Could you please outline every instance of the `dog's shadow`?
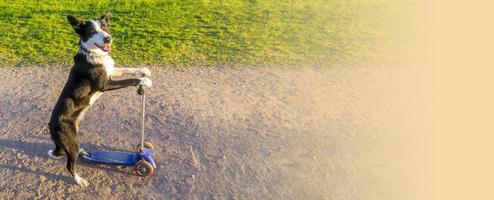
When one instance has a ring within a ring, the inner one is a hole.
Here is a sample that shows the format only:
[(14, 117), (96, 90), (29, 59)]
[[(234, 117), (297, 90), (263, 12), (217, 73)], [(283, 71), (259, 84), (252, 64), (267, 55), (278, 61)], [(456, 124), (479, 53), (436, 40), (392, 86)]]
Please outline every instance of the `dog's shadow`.
[[(36, 138), (37, 141), (45, 140), (47, 143), (41, 142), (37, 143), (29, 142), (18, 140), (0, 139), (0, 150), (4, 151), (6, 149), (13, 149), (16, 151), (21, 152), (29, 157), (29, 159), (34, 159), (44, 161), (54, 159), (48, 156), (47, 151), (55, 146), (49, 142), (52, 142), (45, 138)], [(27, 167), (21, 166), (17, 166), (14, 164), (7, 164), (4, 163), (0, 164), (0, 168), (12, 170), (17, 170), (23, 173), (29, 173), (34, 174), (40, 176), (44, 176), (50, 179), (57, 179), (69, 183), (73, 182), (72, 178), (67, 174), (67, 176), (50, 173), (45, 171), (41, 168), (34, 169), (34, 170)], [(99, 165), (95, 165), (84, 163), (79, 160), (77, 164), (81, 166), (88, 167), (99, 170), (102, 170), (113, 173), (117, 173), (130, 174), (130, 170), (114, 167)], [(101, 146), (89, 144), (84, 144), (83, 146), (90, 149), (105, 148)], [(65, 158), (59, 160), (60, 162), (60, 170), (66, 171), (65, 164)]]
[[(49, 158), (44, 150), (48, 151), (47, 150), (53, 146), (46, 143), (33, 143), (16, 140), (0, 139), (0, 148), (3, 152), (7, 149), (13, 149), (22, 153), (32, 158), (36, 157), (45, 159)], [(50, 179), (55, 179), (62, 180), (69, 183), (72, 179), (68, 176), (64, 176), (51, 173), (45, 171), (41, 169), (32, 169), (22, 166), (17, 166), (13, 164), (6, 163), (0, 164), (0, 168), (12, 170), (17, 170), (23, 173), (29, 173), (34, 174), (40, 176), (44, 176)]]

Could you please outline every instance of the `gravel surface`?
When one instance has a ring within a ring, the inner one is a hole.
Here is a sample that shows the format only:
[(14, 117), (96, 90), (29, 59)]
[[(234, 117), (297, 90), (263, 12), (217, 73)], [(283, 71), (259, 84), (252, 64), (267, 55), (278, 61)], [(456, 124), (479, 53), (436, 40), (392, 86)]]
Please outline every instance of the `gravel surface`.
[[(413, 85), (408, 70), (392, 67), (305, 67), (295, 66), (261, 67), (253, 66), (237, 68), (167, 68), (151, 67), (153, 86), (148, 92), (146, 127), (147, 138), (156, 148), (157, 169), (150, 178), (144, 179), (133, 174), (133, 169), (99, 165), (90, 165), (79, 162), (76, 167), (80, 175), (91, 183), (86, 188), (75, 185), (65, 168), (65, 158), (60, 160), (49, 159), (46, 152), (53, 147), (47, 128), (50, 113), (68, 75), (69, 68), (0, 68), (0, 199), (48, 198), (99, 199), (395, 199), (418, 199), (420, 189), (417, 180), (419, 141), (415, 128), (413, 96), (409, 92)], [(97, 149), (120, 150), (132, 150), (139, 142), (139, 128), (140, 100), (134, 87), (105, 93), (87, 113), (81, 125), (81, 146), (89, 151)]]

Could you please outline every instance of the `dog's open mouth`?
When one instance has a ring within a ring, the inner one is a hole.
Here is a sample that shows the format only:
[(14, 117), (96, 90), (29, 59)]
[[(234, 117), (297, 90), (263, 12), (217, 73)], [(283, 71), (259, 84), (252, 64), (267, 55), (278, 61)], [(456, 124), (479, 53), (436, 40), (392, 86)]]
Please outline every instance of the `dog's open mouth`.
[(111, 50), (111, 44), (104, 44), (101, 46), (97, 44), (95, 44), (96, 46), (105, 52), (110, 52)]

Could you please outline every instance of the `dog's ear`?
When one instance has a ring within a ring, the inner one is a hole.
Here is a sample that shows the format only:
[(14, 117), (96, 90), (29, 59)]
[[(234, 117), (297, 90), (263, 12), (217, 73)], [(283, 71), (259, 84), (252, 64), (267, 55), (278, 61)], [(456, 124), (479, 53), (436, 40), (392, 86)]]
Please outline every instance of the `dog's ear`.
[(85, 22), (84, 21), (82, 18), (71, 16), (73, 15), (67, 15), (67, 19), (72, 27), (76, 30), (76, 32), (81, 30), (83, 25), (84, 25)]
[(103, 20), (108, 24), (110, 20), (110, 19), (112, 16), (113, 15), (109, 12), (107, 13), (100, 18)]

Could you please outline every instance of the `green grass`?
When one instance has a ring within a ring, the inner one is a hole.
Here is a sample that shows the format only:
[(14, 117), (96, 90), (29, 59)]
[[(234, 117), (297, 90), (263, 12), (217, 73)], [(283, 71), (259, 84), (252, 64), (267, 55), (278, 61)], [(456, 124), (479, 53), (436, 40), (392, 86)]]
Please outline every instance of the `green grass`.
[(78, 38), (65, 19), (67, 14), (81, 16), (86, 19), (99, 17), (108, 11), (113, 12), (111, 27), (114, 43), (112, 54), (117, 64), (144, 64), (168, 66), (173, 65), (189, 66), (194, 65), (228, 65), (261, 64), (347, 63), (387, 59), (398, 35), (395, 27), (383, 22), (397, 15), (392, 3), (385, 0), (333, 0), (329, 1), (317, 0), (232, 0), (228, 1), (188, 0), (167, 1), (161, 0), (122, 0), (114, 1), (94, 0), (78, 1), (26, 0), (8, 1), (0, 1), (0, 66), (39, 65), (69, 65), (78, 47)]

